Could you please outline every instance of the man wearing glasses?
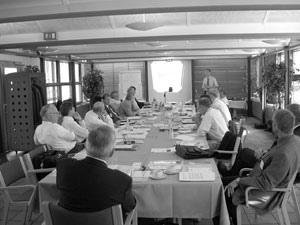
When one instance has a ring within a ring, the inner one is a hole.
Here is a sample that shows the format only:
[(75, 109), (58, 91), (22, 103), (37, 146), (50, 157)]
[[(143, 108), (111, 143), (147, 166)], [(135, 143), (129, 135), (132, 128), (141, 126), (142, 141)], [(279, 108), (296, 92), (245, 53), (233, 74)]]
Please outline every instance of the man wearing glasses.
[(36, 128), (34, 136), (34, 141), (36, 145), (46, 144), (54, 150), (63, 152), (67, 153), (74, 150), (74, 152), (76, 147), (75, 134), (69, 131), (57, 123), (59, 117), (59, 113), (56, 107), (52, 104), (48, 104), (43, 106), (40, 112), (40, 115), (42, 119), (42, 123)]

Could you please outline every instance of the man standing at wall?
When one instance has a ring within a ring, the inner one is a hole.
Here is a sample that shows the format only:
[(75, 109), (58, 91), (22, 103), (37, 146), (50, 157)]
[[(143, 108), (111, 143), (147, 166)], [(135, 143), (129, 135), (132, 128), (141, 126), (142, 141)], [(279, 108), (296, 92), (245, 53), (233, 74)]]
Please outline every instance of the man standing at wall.
[(206, 69), (204, 72), (206, 77), (203, 80), (202, 88), (204, 89), (204, 93), (205, 95), (208, 91), (213, 90), (218, 87), (218, 85), (217, 81), (215, 77), (211, 76), (211, 71), (210, 69)]

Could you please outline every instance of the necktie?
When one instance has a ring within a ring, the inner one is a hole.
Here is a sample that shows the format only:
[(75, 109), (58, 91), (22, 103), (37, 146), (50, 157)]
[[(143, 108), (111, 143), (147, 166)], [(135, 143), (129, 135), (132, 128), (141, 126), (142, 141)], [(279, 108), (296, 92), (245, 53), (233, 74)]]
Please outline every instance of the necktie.
[(209, 77), (207, 77), (207, 86), (209, 86)]

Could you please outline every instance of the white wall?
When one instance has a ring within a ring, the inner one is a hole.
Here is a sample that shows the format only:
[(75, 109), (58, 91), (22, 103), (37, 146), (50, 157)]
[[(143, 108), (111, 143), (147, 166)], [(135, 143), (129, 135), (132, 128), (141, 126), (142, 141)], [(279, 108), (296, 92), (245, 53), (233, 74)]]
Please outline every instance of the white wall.
[[(180, 60), (183, 64), (183, 82), (181, 91), (177, 93), (167, 93), (167, 102), (181, 102), (183, 103), (191, 99), (192, 99), (192, 80), (191, 61), (189, 60)], [(149, 61), (148, 64), (148, 83), (149, 97), (149, 101), (152, 102), (154, 96), (158, 101), (164, 101), (163, 93), (159, 93), (154, 90), (153, 85), (152, 75), (151, 66), (151, 62), (153, 61)]]
[(33, 65), (31, 66), (35, 65), (39, 67), (40, 67), (40, 59), (38, 58), (24, 57), (20, 56), (16, 56), (10, 55), (0, 54), (0, 61), (6, 61), (20, 63), (25, 65), (24, 68), (27, 65)]

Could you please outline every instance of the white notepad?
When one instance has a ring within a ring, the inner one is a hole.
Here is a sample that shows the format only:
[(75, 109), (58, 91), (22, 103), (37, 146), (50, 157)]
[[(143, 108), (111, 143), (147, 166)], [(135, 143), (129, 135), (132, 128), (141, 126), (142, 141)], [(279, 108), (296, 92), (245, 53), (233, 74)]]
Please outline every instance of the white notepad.
[(207, 172), (180, 172), (179, 175), (179, 181), (186, 181), (190, 182), (197, 181), (214, 181), (215, 179), (215, 173), (211, 171), (210, 172), (206, 171)]

